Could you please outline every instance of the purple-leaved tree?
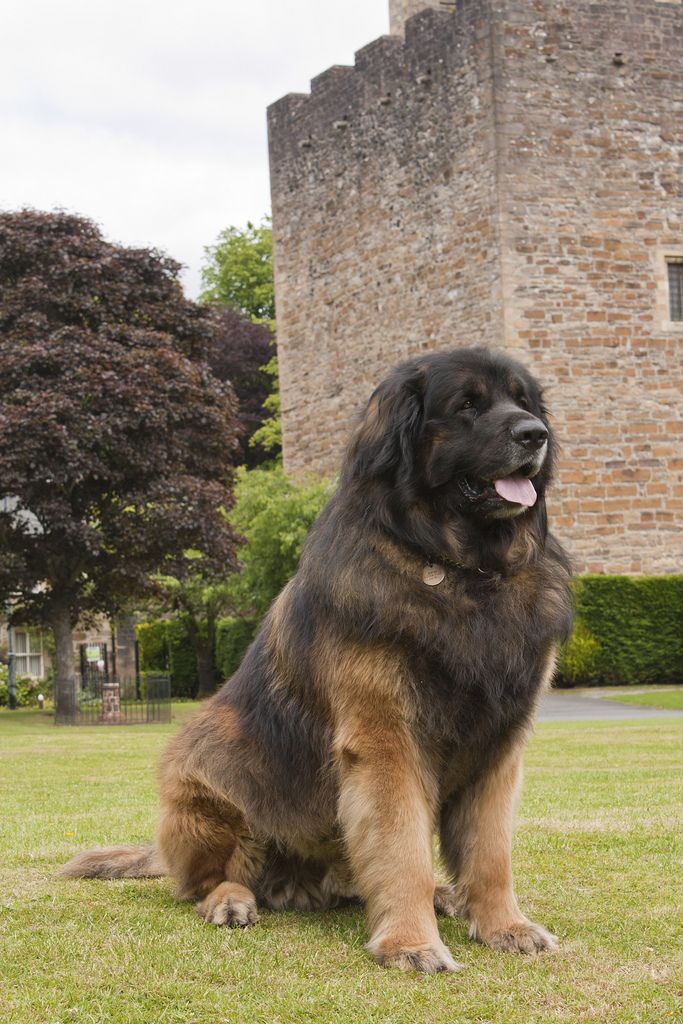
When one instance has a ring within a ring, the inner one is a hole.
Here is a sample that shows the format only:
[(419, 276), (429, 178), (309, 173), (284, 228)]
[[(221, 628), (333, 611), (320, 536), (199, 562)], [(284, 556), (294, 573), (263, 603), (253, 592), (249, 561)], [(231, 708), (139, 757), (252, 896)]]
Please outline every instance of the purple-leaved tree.
[(0, 602), (11, 601), (15, 620), (48, 627), (54, 635), (57, 711), (70, 699), (74, 670), (71, 631), (76, 621), (97, 614), (116, 615), (131, 598), (141, 598), (153, 589), (152, 574), (163, 573), (182, 579), (188, 569), (188, 550), (194, 572), (199, 558), (208, 574), (235, 570), (235, 537), (224, 515), (232, 501), (233, 464), (237, 457), (236, 406), (231, 384), (217, 380), (207, 361), (221, 327), (211, 309), (186, 300), (178, 280), (179, 265), (156, 251), (123, 248), (105, 241), (94, 223), (70, 214), (27, 211), (0, 214)]

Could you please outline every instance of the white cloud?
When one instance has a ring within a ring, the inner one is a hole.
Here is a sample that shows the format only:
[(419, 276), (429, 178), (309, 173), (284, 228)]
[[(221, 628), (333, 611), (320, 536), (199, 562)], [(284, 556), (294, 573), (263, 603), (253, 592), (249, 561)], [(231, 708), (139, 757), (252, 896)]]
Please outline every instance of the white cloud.
[(335, 63), (352, 63), (354, 51), (388, 30), (388, 0), (348, 0), (343, 6), (310, 0), (235, 2), (159, 0), (59, 0), (5, 0), (0, 38), (0, 112), (2, 157), (0, 208), (65, 208), (94, 218), (113, 241), (160, 247), (188, 267), (183, 277), (189, 294), (197, 293), (203, 250), (225, 226), (258, 219), (269, 210), (269, 196), (265, 112), (267, 105), (288, 92), (307, 91), (309, 79)]

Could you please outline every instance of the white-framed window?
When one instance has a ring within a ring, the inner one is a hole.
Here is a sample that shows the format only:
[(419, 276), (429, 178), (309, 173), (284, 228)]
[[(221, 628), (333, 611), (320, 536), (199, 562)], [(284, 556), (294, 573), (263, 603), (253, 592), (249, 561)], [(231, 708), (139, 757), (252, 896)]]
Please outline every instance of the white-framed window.
[(16, 671), (17, 675), (27, 676), (36, 679), (41, 679), (44, 675), (42, 639), (39, 633), (27, 630), (14, 630), (13, 635)]

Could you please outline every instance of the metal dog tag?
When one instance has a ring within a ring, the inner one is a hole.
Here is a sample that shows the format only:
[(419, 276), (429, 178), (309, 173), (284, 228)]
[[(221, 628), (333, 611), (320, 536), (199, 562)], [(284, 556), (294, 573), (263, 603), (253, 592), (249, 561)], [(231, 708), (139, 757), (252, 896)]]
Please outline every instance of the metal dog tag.
[(435, 586), (441, 583), (445, 577), (445, 570), (443, 567), (436, 564), (428, 564), (424, 567), (422, 575), (423, 582), (430, 586)]

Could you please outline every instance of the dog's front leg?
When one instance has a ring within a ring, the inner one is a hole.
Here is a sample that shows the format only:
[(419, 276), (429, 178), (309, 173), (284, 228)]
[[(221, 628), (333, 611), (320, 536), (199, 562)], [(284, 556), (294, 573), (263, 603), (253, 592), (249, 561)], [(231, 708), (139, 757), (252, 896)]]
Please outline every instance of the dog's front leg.
[(339, 815), (355, 880), (366, 905), (371, 936), (368, 947), (380, 965), (419, 970), (429, 973), (458, 970), (458, 966), (439, 937), (433, 902), (434, 892), (432, 849), (434, 795), (432, 782), (423, 766), (404, 723), (373, 720), (367, 713), (349, 716), (336, 740), (337, 760), (341, 776)]
[(454, 902), (470, 920), (470, 936), (500, 951), (529, 953), (555, 948), (556, 938), (543, 927), (530, 921), (520, 910), (513, 887), (511, 855), (514, 819), (521, 785), (522, 767), (522, 743), (502, 755), (499, 760), (474, 783), (452, 798), (443, 808), (441, 814), (441, 853), (455, 883)]

